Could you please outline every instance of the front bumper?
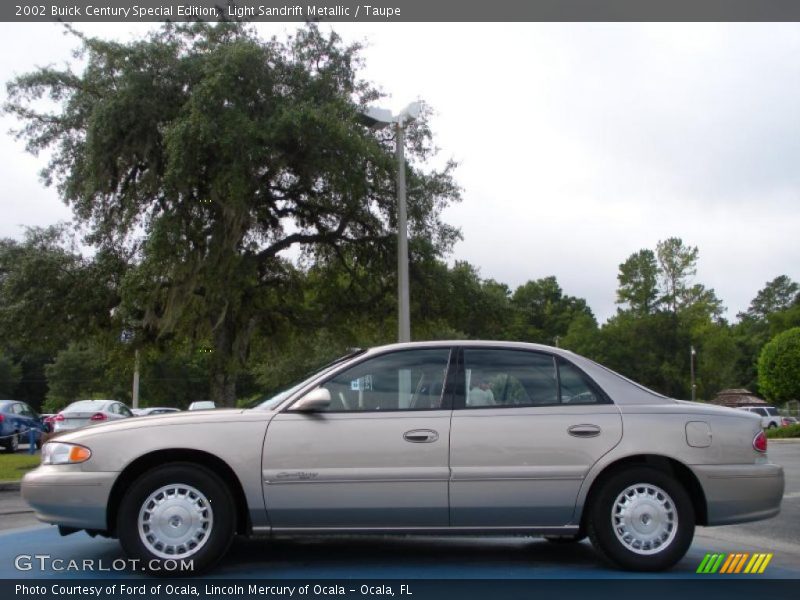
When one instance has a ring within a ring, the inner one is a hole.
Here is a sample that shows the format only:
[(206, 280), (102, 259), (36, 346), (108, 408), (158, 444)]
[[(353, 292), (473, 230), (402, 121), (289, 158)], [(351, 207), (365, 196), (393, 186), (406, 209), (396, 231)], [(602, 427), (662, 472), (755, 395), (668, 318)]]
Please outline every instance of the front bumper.
[(106, 510), (110, 493), (114, 482), (119, 474), (115, 472), (86, 472), (79, 470), (79, 465), (42, 465), (24, 476), (21, 485), (21, 493), (24, 500), (34, 509), (36, 517), (44, 522), (82, 529), (107, 530)]
[(753, 465), (701, 465), (692, 467), (704, 491), (707, 505), (708, 525), (724, 525), (766, 519), (776, 516), (780, 511), (780, 506), (784, 491), (784, 476), (782, 466), (766, 463)]

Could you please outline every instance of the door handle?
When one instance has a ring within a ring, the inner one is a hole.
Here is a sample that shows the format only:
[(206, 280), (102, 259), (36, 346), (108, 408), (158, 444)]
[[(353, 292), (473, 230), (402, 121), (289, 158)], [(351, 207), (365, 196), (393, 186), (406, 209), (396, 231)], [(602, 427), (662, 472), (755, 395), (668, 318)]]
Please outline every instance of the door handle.
[(590, 424), (571, 425), (567, 430), (570, 436), (585, 438), (600, 436), (601, 430), (600, 426)]
[(414, 443), (431, 443), (437, 441), (439, 436), (437, 431), (426, 429), (419, 429), (417, 430), (412, 430), (404, 433), (403, 437), (406, 441)]

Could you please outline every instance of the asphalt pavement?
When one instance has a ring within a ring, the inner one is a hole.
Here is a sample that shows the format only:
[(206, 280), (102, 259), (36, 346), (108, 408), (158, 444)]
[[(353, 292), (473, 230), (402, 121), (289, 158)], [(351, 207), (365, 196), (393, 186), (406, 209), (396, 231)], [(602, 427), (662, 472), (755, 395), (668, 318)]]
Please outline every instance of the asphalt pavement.
[[(619, 578), (685, 578), (708, 577), (694, 573), (706, 553), (771, 552), (775, 555), (763, 576), (784, 579), (800, 579), (800, 443), (771, 443), (769, 453), (772, 461), (784, 466), (787, 484), (781, 514), (767, 521), (713, 528), (699, 528), (687, 556), (671, 571), (657, 574), (633, 574), (616, 570), (603, 563), (588, 543), (557, 545), (536, 538), (455, 538), (414, 536), (392, 537), (343, 536), (296, 539), (237, 539), (228, 555), (207, 578), (330, 579), (548, 579)], [(106, 566), (124, 556), (116, 540), (89, 537), (83, 532), (61, 538), (55, 527), (36, 523), (17, 492), (0, 492), (0, 572), (0, 578), (32, 577), (89, 578), (98, 576), (96, 572), (37, 569), (21, 572), (15, 568), (15, 558), (20, 555), (49, 555), (54, 558), (102, 561)], [(141, 574), (114, 570), (101, 573), (104, 578), (133, 577)]]

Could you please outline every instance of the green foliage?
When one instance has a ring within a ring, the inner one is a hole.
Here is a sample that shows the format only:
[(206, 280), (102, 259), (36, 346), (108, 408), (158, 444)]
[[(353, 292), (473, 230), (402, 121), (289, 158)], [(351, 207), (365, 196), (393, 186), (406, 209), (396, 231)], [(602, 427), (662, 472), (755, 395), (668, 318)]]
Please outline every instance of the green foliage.
[(510, 298), (515, 311), (511, 332), (512, 338), (520, 341), (535, 342), (552, 345), (559, 345), (559, 339), (567, 335), (570, 325), (580, 314), (594, 318), (584, 299), (564, 295), (554, 275), (526, 283), (518, 288)]
[(759, 388), (766, 398), (775, 403), (782, 403), (788, 400), (800, 399), (800, 326), (786, 331), (778, 335), (765, 345), (760, 354), (758, 364), (758, 378)]
[(646, 315), (654, 311), (657, 306), (658, 294), (658, 281), (659, 271), (655, 253), (648, 249), (643, 249), (631, 255), (624, 263), (619, 265), (617, 297), (617, 303), (627, 305), (629, 310), (636, 314)]
[(56, 412), (70, 403), (80, 399), (101, 398), (110, 398), (114, 396), (112, 386), (106, 377), (107, 367), (107, 361), (102, 352), (94, 345), (71, 344), (59, 353), (54, 362), (48, 365), (45, 369), (49, 384), (49, 390), (43, 412)]
[(22, 371), (21, 366), (15, 363), (8, 357), (0, 352), (0, 398), (9, 399), (14, 397), (17, 387), (20, 382)]
[(800, 424), (795, 424), (787, 427), (780, 427), (768, 429), (765, 432), (766, 437), (771, 439), (778, 438), (778, 439), (793, 438), (800, 438)]
[(46, 228), (28, 228), (22, 242), (6, 239), (0, 240), (0, 331), (4, 332), (4, 343), (23, 356), (53, 355), (71, 341), (108, 327), (111, 319), (110, 310), (118, 301), (115, 290), (115, 277), (123, 267), (106, 252), (102, 252), (89, 261), (79, 254), (65, 224)]
[(786, 310), (800, 301), (800, 286), (785, 275), (781, 275), (766, 283), (764, 288), (758, 292), (744, 315), (739, 315), (759, 320), (765, 320), (773, 313)]
[[(11, 81), (6, 109), (24, 124), (19, 132), (32, 152), (50, 149), (53, 157), (45, 172), (46, 182), (54, 182), (80, 224), (89, 231), (87, 241), (108, 254), (122, 252), (133, 260), (121, 283), (120, 323), (137, 331), (139, 340), (170, 339), (202, 340), (213, 348), (208, 367), (211, 397), (224, 404), (234, 404), (238, 376), (245, 370), (256, 334), (270, 335), (292, 318), (286, 300), (297, 293), (298, 271), (283, 253), (297, 247), (307, 262), (341, 260), (352, 271), (391, 254), (395, 222), (393, 132), (369, 130), (359, 118), (362, 108), (380, 95), (358, 76), (359, 46), (345, 46), (335, 34), (325, 35), (313, 24), (284, 41), (258, 39), (252, 29), (242, 23), (199, 24), (168, 25), (132, 43), (110, 42), (78, 34), (86, 66), (82, 73), (44, 68)], [(438, 254), (448, 251), (460, 233), (440, 220), (443, 208), (460, 197), (450, 162), (440, 171), (425, 172), (415, 167), (433, 152), (426, 113), (407, 127), (409, 220), (412, 236), (430, 241)], [(46, 94), (61, 105), (53, 114), (38, 110), (37, 100)]]

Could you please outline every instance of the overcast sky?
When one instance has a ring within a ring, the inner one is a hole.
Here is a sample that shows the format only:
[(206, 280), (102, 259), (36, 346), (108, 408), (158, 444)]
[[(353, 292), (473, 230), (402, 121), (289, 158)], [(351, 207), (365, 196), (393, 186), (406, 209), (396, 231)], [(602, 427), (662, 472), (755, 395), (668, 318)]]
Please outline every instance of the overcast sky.
[[(454, 158), (461, 164), (455, 176), (464, 189), (464, 202), (447, 210), (445, 220), (461, 228), (464, 236), (451, 258), (476, 264), (484, 278), (492, 278), (515, 287), (529, 280), (555, 274), (566, 294), (585, 298), (601, 322), (614, 314), (618, 266), (629, 254), (675, 235), (700, 249), (697, 281), (715, 289), (733, 319), (765, 283), (781, 273), (800, 279), (800, 24), (394, 24), (337, 24), (333, 27), (347, 40), (366, 41), (364, 76), (389, 94), (386, 105), (397, 110), (413, 99), (423, 99), (435, 109), (432, 126), (440, 152), (438, 161)], [(44, 188), (37, 176), (46, 159), (25, 154), (23, 145), (4, 132), (16, 124), (6, 116), (0, 122), (1, 237), (21, 237), (23, 225), (47, 225), (71, 217), (53, 189)], [(37, 66), (66, 63), (75, 44), (56, 24), (1, 24), (0, 32), (0, 79), (4, 82)], [(78, 24), (79, 30), (122, 39), (146, 29), (133, 24)], [(290, 30), (292, 25), (258, 25), (265, 35)]]

